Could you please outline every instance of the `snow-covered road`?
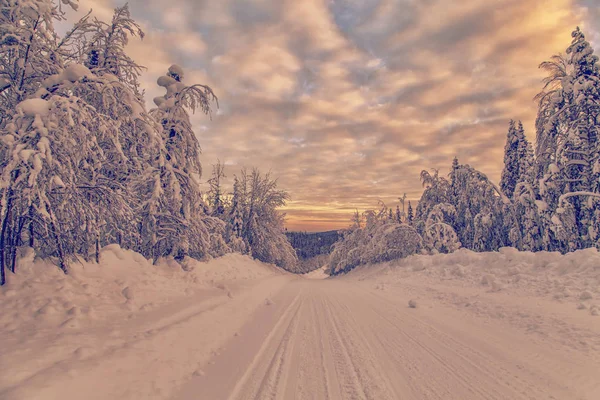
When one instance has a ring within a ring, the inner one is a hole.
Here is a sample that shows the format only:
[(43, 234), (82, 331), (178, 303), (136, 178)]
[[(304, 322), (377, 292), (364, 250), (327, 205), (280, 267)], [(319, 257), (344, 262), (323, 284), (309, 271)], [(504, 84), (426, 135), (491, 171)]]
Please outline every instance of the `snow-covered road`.
[(580, 352), (554, 341), (511, 328), (504, 320), (495, 321), (454, 309), (422, 291), (416, 310), (407, 306), (407, 291), (398, 286), (383, 291), (373, 287), (372, 283), (351, 279), (334, 279), (324, 281), (294, 280), (286, 286), (224, 345), (198, 375), (188, 382), (172, 399), (378, 399), (508, 399), (563, 399), (568, 400), (600, 398), (600, 366), (597, 353)]
[[(154, 265), (135, 253), (111, 247), (102, 250), (101, 263), (74, 264), (69, 276), (30, 255), (21, 259), (19, 272), (0, 291), (0, 400), (110, 400), (375, 399), (460, 399), (518, 399), (600, 400), (600, 266), (597, 253), (582, 252), (571, 255), (519, 253), (508, 248), (498, 253), (456, 252), (450, 255), (416, 256), (386, 264), (361, 267), (342, 277), (329, 278), (319, 269), (305, 276), (293, 275), (239, 255), (230, 255), (204, 263), (193, 264), (188, 272), (172, 261)], [(416, 308), (407, 307), (409, 300), (416, 300)]]

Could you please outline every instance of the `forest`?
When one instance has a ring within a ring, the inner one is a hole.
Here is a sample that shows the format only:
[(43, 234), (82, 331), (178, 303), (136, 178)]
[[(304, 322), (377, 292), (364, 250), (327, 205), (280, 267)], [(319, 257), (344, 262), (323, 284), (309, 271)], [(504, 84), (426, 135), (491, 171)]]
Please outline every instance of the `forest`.
[(504, 151), (504, 166), (499, 186), (474, 167), (454, 159), (447, 177), (441, 176), (438, 170), (422, 170), (420, 177), (424, 190), (413, 215), (410, 207), (407, 213), (396, 212), (382, 204), (378, 210), (370, 210), (354, 216), (352, 228), (344, 233), (344, 239), (336, 244), (329, 262), (330, 273), (346, 272), (358, 265), (395, 259), (419, 252), (426, 254), (449, 253), (461, 247), (476, 251), (496, 251), (502, 247), (512, 247), (525, 251), (557, 251), (563, 253), (600, 246), (600, 142), (598, 136), (600, 125), (600, 63), (583, 32), (578, 27), (572, 34), (572, 41), (564, 54), (555, 55), (539, 66), (548, 73), (535, 100), (538, 106), (534, 145), (528, 140), (521, 122), (510, 121)]
[(296, 255), (283, 233), (283, 215), (275, 210), (285, 204), (288, 196), (271, 176), (254, 169), (236, 173), (232, 190), (223, 190), (221, 182), (224, 172), (220, 163), (214, 166), (209, 192), (201, 193), (202, 168), (199, 158), (201, 148), (190, 121), (190, 113), (201, 112), (209, 116), (218, 105), (217, 95), (207, 85), (186, 83), (183, 68), (174, 64), (157, 79), (157, 85), (165, 89), (165, 94), (153, 99), (155, 107), (147, 111), (138, 79), (144, 69), (124, 51), (130, 39), (142, 39), (145, 33), (132, 18), (127, 5), (115, 9), (111, 22), (104, 22), (87, 14), (60, 37), (53, 24), (65, 22), (66, 8), (77, 8), (76, 2), (37, 0), (3, 4), (0, 19), (2, 30), (0, 51), (0, 285), (6, 282), (6, 271), (15, 272), (18, 249), (25, 245), (33, 248), (38, 257), (52, 259), (67, 274), (70, 264), (78, 258), (98, 260), (100, 249), (110, 243), (133, 250), (156, 262), (159, 258), (173, 256), (185, 269), (186, 258), (205, 259), (237, 251), (291, 270), (297, 265)]

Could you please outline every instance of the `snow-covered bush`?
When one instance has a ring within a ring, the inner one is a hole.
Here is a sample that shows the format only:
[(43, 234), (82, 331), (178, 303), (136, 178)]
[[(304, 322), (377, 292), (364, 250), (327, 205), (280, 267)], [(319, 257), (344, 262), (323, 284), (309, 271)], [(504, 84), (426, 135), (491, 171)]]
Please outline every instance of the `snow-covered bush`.
[(456, 233), (450, 224), (452, 220), (456, 217), (456, 209), (451, 205), (446, 203), (442, 203), (434, 206), (431, 210), (427, 218), (425, 230), (426, 243), (430, 250), (436, 253), (450, 253), (458, 249), (461, 245)]
[(403, 258), (416, 253), (421, 249), (423, 240), (414, 228), (406, 224), (385, 224), (376, 229), (367, 247), (366, 260), (371, 263), (388, 261)]
[(342, 233), (342, 237), (334, 246), (328, 262), (328, 267), (331, 274), (347, 272), (360, 265), (380, 262), (403, 258), (416, 253), (423, 247), (423, 241), (416, 229), (409, 225), (391, 222), (384, 207), (377, 213), (371, 210), (365, 212), (366, 226), (362, 229), (357, 224), (352, 228)]

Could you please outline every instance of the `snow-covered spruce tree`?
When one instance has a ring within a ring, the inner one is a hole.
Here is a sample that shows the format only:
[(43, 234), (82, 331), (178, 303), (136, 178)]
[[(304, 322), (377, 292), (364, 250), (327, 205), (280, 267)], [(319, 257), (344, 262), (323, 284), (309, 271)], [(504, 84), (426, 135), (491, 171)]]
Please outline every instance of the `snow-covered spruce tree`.
[(231, 201), (227, 213), (227, 221), (226, 238), (229, 245), (233, 251), (245, 254), (248, 252), (248, 245), (243, 238), (244, 217), (243, 208), (244, 204), (246, 204), (246, 195), (245, 191), (241, 190), (240, 183), (237, 177), (234, 174), (233, 192), (231, 196)]
[(208, 180), (209, 188), (207, 195), (211, 213), (212, 216), (222, 219), (225, 219), (226, 200), (222, 188), (222, 179), (226, 177), (224, 171), (224, 166), (218, 159), (217, 164), (212, 165), (212, 174), (210, 179)]
[(211, 102), (217, 102), (217, 98), (208, 86), (197, 84), (188, 87), (183, 83), (184, 75), (183, 71), (178, 65), (171, 65), (167, 74), (158, 78), (157, 84), (166, 89), (166, 95), (153, 99), (157, 107), (149, 112), (161, 124), (164, 153), (160, 158), (152, 180), (154, 195), (145, 217), (155, 229), (155, 234), (149, 248), (143, 252), (157, 260), (161, 256), (173, 255), (177, 260), (183, 260), (185, 256), (200, 259), (210, 256), (221, 255), (228, 250), (223, 238), (226, 224), (219, 219), (207, 215), (208, 208), (202, 200), (199, 184), (202, 170), (199, 158), (200, 146), (191, 126), (188, 109), (193, 112), (199, 110), (209, 115)]
[(547, 211), (547, 203), (536, 199), (536, 193), (532, 182), (519, 182), (515, 188), (511, 215), (515, 216), (508, 223), (509, 232), (512, 245), (520, 250), (531, 251), (538, 251), (543, 249), (543, 243), (541, 230), (542, 224), (541, 215)]
[[(241, 231), (241, 237), (247, 245), (246, 247), (252, 256), (261, 261), (275, 264), (291, 272), (296, 272), (298, 267), (298, 260), (295, 252), (284, 233), (284, 221), (285, 215), (277, 209), (284, 206), (289, 196), (286, 191), (277, 188), (277, 181), (268, 173), (263, 175), (255, 168), (249, 173), (245, 168), (240, 173), (240, 178), (236, 180), (238, 184), (236, 206), (241, 208), (243, 225)], [(237, 230), (235, 213), (230, 220), (234, 225), (229, 228)]]
[(519, 142), (519, 138), (517, 134), (517, 129), (514, 121), (510, 120), (506, 143), (504, 151), (504, 167), (501, 176), (500, 187), (505, 196), (512, 198), (515, 187), (519, 180)]
[[(597, 57), (578, 27), (572, 34), (573, 40), (567, 51), (566, 64), (561, 57), (553, 57), (552, 61), (541, 64), (550, 73), (543, 91), (537, 96), (540, 106), (537, 123), (537, 147), (538, 176), (546, 184), (550, 183), (553, 190), (545, 191), (544, 201), (548, 204), (553, 215), (550, 219), (561, 237), (559, 248), (562, 252), (598, 244), (599, 232), (597, 219), (599, 206), (598, 179), (600, 175), (598, 130), (600, 115), (600, 75)], [(558, 169), (554, 173), (551, 168)]]
[[(506, 197), (512, 199), (515, 194), (515, 188), (522, 182), (532, 187), (534, 181), (533, 172), (533, 152), (530, 144), (526, 138), (522, 122), (518, 120), (518, 125), (511, 119), (509, 126), (504, 156), (504, 165), (500, 185), (501, 190)], [(499, 223), (504, 226), (502, 236), (504, 245), (511, 245), (522, 250), (523, 244), (522, 218), (530, 218), (525, 216), (523, 207), (530, 205), (528, 198), (529, 192), (521, 188), (519, 195), (526, 195), (518, 201), (501, 205), (501, 216), (488, 211), (492, 218), (492, 223)], [(478, 220), (479, 226), (478, 234), (480, 237), (487, 228), (482, 223), (489, 220), (482, 215)], [(533, 212), (533, 207), (528, 211)], [(495, 222), (493, 216), (497, 217)], [(530, 201), (535, 201), (535, 197)]]
[[(463, 246), (470, 249), (476, 249), (488, 251), (497, 249), (508, 244), (502, 222), (504, 218), (502, 214), (505, 205), (510, 205), (510, 201), (494, 183), (488, 179), (486, 175), (468, 165), (458, 165), (452, 172), (450, 191), (453, 195), (449, 197), (448, 203), (453, 205), (456, 210), (456, 217), (452, 225)], [(485, 236), (484, 234), (488, 226), (491, 230)], [(485, 243), (485, 248), (480, 248)], [(477, 240), (479, 244), (475, 246)]]
[(525, 135), (525, 133), (522, 122), (519, 119), (517, 127), (518, 148), (517, 146), (518, 168), (519, 173), (518, 178), (518, 182), (524, 182), (533, 183), (535, 178), (534, 171), (534, 154), (532, 146)]
[(410, 201), (408, 202), (407, 219), (407, 224), (412, 226), (414, 218), (414, 215), (412, 206)]

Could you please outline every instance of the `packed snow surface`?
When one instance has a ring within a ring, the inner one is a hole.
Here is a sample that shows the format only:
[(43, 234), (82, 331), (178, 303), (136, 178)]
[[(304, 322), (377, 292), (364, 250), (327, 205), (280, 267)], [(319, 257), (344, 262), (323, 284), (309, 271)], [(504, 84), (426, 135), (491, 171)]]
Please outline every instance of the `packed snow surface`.
[(111, 245), (102, 250), (100, 263), (75, 263), (67, 277), (47, 262), (35, 259), (30, 251), (23, 249), (16, 275), (9, 274), (9, 283), (0, 289), (0, 343), (0, 399), (269, 399), (508, 399), (599, 399), (600, 389), (600, 255), (593, 249), (568, 254), (520, 252), (506, 248), (494, 253), (476, 253), (462, 249), (450, 255), (413, 256), (397, 261), (360, 267), (343, 276), (328, 279), (323, 268), (298, 277), (237, 254), (202, 263), (187, 259), (183, 268), (167, 258), (155, 266), (137, 254)]

